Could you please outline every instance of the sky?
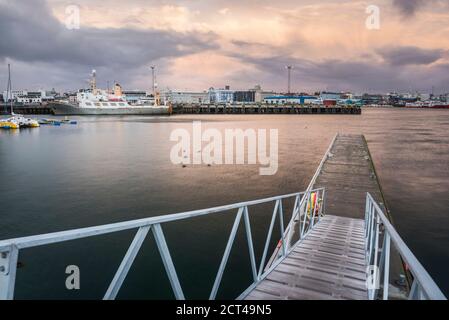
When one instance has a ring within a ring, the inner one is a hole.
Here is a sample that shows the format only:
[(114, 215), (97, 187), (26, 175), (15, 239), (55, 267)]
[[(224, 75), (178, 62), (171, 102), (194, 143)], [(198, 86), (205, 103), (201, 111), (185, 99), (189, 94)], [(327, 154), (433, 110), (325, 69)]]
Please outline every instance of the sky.
[(156, 66), (158, 89), (202, 90), (230, 85), (232, 89), (248, 89), (260, 84), (264, 90), (287, 91), (287, 76), (286, 65), (292, 65), (292, 90), (298, 92), (312, 92), (324, 90), (382, 93), (393, 91), (412, 91), (429, 92), (434, 88), (435, 92), (449, 92), (449, 0), (314, 0), (177, 0), (126, 0), (0, 0), (0, 89), (7, 86), (7, 63), (11, 64), (13, 89), (41, 89), (74, 90), (86, 86), (91, 70), (96, 69), (99, 86), (106, 88), (108, 82), (118, 81), (125, 89), (149, 89), (152, 83), (150, 65)]

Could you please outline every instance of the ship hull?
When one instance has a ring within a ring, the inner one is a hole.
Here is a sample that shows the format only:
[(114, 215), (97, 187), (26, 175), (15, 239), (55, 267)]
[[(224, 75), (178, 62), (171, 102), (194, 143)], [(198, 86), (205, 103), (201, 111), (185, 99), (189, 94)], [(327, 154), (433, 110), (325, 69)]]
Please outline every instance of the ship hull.
[(428, 108), (435, 109), (449, 109), (449, 105), (435, 105)]
[(54, 115), (169, 115), (169, 107), (163, 106), (134, 107), (114, 108), (109, 108), (105, 107), (99, 108), (80, 108), (77, 106), (71, 104), (55, 103), (51, 103), (49, 107)]

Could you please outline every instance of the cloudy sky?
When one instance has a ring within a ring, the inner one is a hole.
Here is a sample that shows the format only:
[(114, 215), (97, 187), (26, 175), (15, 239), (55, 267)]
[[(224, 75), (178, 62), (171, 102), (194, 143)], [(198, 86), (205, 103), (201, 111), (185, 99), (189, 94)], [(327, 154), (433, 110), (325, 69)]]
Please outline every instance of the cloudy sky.
[[(12, 63), (14, 88), (55, 88), (59, 90), (74, 89), (85, 86), (91, 70), (96, 68), (100, 85), (106, 87), (107, 81), (118, 81), (126, 88), (149, 88), (151, 83), (150, 65), (157, 65), (158, 87), (199, 90), (230, 84), (232, 88), (245, 89), (260, 83), (264, 89), (285, 90), (287, 86), (285, 64), (293, 65), (292, 86), (295, 91), (336, 90), (349, 90), (359, 92), (387, 92), (391, 90), (407, 91), (412, 90), (430, 91), (433, 86), (437, 92), (444, 91), (449, 92), (449, 0), (275, 0), (153, 0), (71, 0), (0, 0), (0, 88), (6, 88), (6, 65)], [(367, 28), (366, 21), (370, 14), (366, 10), (371, 4), (379, 7), (380, 29)], [(79, 9), (80, 21), (79, 29), (67, 28), (73, 21), (73, 4)]]

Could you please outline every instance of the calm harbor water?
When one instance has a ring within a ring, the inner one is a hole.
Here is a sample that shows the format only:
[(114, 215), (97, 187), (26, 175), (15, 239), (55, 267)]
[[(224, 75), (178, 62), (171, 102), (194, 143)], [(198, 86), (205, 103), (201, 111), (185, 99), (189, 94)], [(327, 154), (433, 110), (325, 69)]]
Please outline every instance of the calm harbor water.
[[(209, 207), (304, 190), (335, 133), (362, 133), (366, 136), (394, 222), (403, 238), (444, 291), (449, 295), (449, 167), (449, 112), (442, 110), (365, 109), (361, 116), (321, 115), (187, 115), (168, 117), (80, 117), (78, 125), (51, 126), (19, 131), (0, 131), (0, 239), (64, 230)], [(20, 254), (16, 291), (16, 298), (76, 298), (97, 299), (102, 298), (135, 232), (121, 233), (26, 250)], [(259, 176), (259, 165), (189, 165), (184, 167), (170, 163), (170, 133), (177, 128), (191, 128), (193, 120), (201, 120), (204, 127), (222, 130), (236, 128), (279, 129), (279, 170), (274, 176)], [(163, 225), (165, 234), (187, 298), (208, 298), (235, 214), (229, 213)], [(152, 237), (149, 235), (117, 298), (172, 298), (170, 287)], [(218, 297), (233, 298), (247, 287), (250, 277), (249, 260), (242, 227), (240, 228)], [(260, 256), (271, 213), (269, 207), (250, 211), (256, 250)], [(78, 265), (81, 271), (81, 289), (76, 291), (65, 290), (66, 265)]]

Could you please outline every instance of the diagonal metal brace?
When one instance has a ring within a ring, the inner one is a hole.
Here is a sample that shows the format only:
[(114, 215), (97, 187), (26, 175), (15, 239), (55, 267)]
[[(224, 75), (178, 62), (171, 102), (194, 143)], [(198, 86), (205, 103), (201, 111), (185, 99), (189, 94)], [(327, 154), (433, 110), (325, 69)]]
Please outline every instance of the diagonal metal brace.
[(18, 249), (15, 245), (11, 245), (8, 250), (0, 252), (0, 300), (12, 300), (14, 296), (14, 292), (16, 273), (17, 267), (18, 253)]

